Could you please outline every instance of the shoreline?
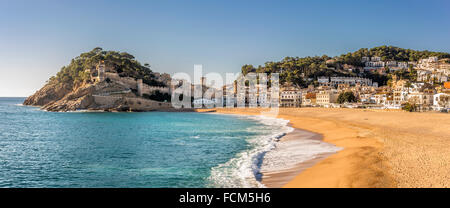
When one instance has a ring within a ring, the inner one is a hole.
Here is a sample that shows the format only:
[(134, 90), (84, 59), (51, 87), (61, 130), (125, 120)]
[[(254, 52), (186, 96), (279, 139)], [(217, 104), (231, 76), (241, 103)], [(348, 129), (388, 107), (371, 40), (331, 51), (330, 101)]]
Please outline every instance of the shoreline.
[(165, 108), (146, 110), (138, 110), (124, 111), (108, 109), (83, 109), (72, 111), (50, 111), (46, 109), (42, 108), (45, 106), (35, 105), (28, 105), (21, 103), (20, 104), (16, 104), (16, 105), (26, 107), (33, 107), (46, 112), (65, 113), (118, 113), (116, 112), (125, 113), (129, 113), (150, 112), (198, 112), (194, 109), (180, 108), (181, 109), (171, 108)]
[[(450, 114), (443, 114), (431, 112), (412, 113), (408, 112), (387, 110), (361, 109), (307, 108), (280, 108), (275, 117), (289, 120), (294, 128), (302, 129), (322, 135), (324, 142), (333, 144), (343, 149), (331, 155), (300, 172), (297, 176), (282, 187), (289, 188), (298, 188), (305, 187), (348, 188), (352, 187), (361, 188), (389, 188), (450, 187), (450, 136)], [(261, 115), (267, 112), (268, 108), (237, 108), (231, 109), (220, 108), (207, 110), (227, 114)]]
[[(290, 125), (298, 131), (303, 131), (310, 132), (323, 137), (322, 142), (332, 144), (343, 149), (335, 152), (336, 153), (320, 154), (315, 158), (305, 161), (301, 161), (291, 168), (266, 173), (266, 179), (263, 178), (262, 183), (269, 187), (295, 188), (304, 187), (396, 187), (395, 183), (390, 176), (388, 165), (379, 153), (384, 145), (380, 141), (372, 139), (362, 139), (358, 136), (359, 132), (353, 128), (344, 126), (337, 122), (322, 118), (319, 119), (307, 116), (303, 117), (292, 115), (291, 108), (280, 109), (279, 114), (275, 117), (291, 121)], [(214, 109), (214, 112), (224, 114), (257, 115), (261, 115), (262, 109), (255, 108), (251, 109), (247, 108), (241, 109)], [(366, 155), (367, 158), (359, 157), (360, 154)], [(212, 109), (204, 109), (211, 112)]]
[[(295, 178), (295, 177), (306, 169), (311, 167), (328, 157), (338, 152), (339, 150), (331, 152), (324, 152), (316, 154), (313, 154), (313, 158), (308, 159), (301, 161), (287, 167), (281, 169), (265, 171), (261, 171), (262, 177), (261, 183), (270, 188), (278, 188), (282, 187), (286, 185)], [(288, 151), (287, 148), (294, 148), (301, 152), (302, 144), (295, 144), (295, 141), (314, 141), (318, 142), (323, 143), (323, 136), (319, 134), (302, 129), (294, 128), (294, 130), (281, 138), (277, 143), (275, 148), (269, 152), (279, 152)], [(287, 156), (284, 158), (278, 158), (281, 159), (291, 159)], [(290, 122), (289, 121), (289, 126), (292, 126)]]
[[(344, 148), (334, 154), (320, 155), (314, 159), (301, 162), (292, 169), (288, 169), (266, 173), (266, 177), (262, 183), (269, 187), (283, 187), (287, 188), (308, 187), (381, 187), (385, 188), (396, 187), (450, 187), (450, 148), (450, 114), (430, 113), (415, 113), (387, 110), (359, 109), (298, 108), (280, 108), (276, 118), (288, 120), (290, 126), (301, 131), (306, 131), (324, 136), (322, 141)], [(229, 109), (223, 108), (221, 109), (196, 109), (196, 112), (256, 116), (262, 115), (268, 109), (252, 108)], [(287, 133), (278, 142), (285, 140), (291, 134)]]
[[(266, 154), (277, 151), (282, 152), (287, 151), (287, 148), (282, 146), (285, 144), (290, 148), (294, 147), (298, 149), (302, 147), (302, 144), (292, 144), (292, 141), (315, 141), (324, 144), (332, 145), (336, 147), (336, 151), (318, 153), (313, 155), (313, 158), (298, 162), (287, 167), (286, 166), (273, 170), (263, 170), (265, 165), (262, 165), (259, 172), (262, 176), (259, 182), (268, 188), (279, 188), (284, 187), (290, 183), (298, 175), (304, 171), (330, 156), (339, 152), (342, 148), (336, 146), (330, 143), (323, 141), (323, 135), (293, 126), (290, 120), (282, 117), (277, 117), (273, 119), (280, 119), (287, 120), (288, 122), (287, 126), (293, 128), (293, 131), (287, 133), (278, 140), (273, 149), (265, 153)], [(196, 112), (201, 113), (209, 113), (227, 115), (262, 116), (254, 113), (236, 113), (220, 112), (216, 109), (196, 109)], [(290, 159), (290, 157), (283, 158), (276, 158), (278, 159), (285, 160)], [(268, 159), (264, 157), (261, 162), (263, 162)]]

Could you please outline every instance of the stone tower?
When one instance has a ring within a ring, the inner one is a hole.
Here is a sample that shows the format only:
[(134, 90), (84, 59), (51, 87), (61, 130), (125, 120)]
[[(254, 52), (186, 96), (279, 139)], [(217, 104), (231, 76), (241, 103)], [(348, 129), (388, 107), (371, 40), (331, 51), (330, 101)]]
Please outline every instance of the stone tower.
[(207, 82), (206, 78), (207, 77), (201, 77), (201, 86), (206, 86), (206, 80)]
[(143, 95), (143, 81), (142, 79), (138, 79), (137, 82), (137, 87), (138, 95), (142, 97)]
[(104, 61), (100, 61), (98, 65), (97, 66), (98, 77), (98, 81), (101, 82), (105, 80), (105, 69), (106, 67)]

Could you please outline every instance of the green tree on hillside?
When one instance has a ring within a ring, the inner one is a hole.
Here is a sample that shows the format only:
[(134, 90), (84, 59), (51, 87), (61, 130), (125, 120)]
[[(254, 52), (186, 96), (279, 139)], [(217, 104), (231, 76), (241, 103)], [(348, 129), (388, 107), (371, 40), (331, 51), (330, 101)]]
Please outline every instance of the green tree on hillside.
[[(352, 53), (345, 54), (332, 58), (325, 55), (321, 56), (307, 57), (302, 58), (296, 57), (286, 57), (282, 60), (277, 62), (267, 62), (262, 66), (254, 67), (251, 65), (245, 65), (241, 68), (244, 75), (250, 72), (265, 73), (280, 73), (280, 83), (291, 82), (294, 84), (304, 87), (310, 84), (313, 84), (317, 77), (324, 76), (359, 76), (371, 79), (376, 82), (381, 86), (386, 85), (390, 75), (395, 72), (389, 72), (387, 76), (386, 75), (370, 72), (364, 72), (356, 74), (343, 70), (343, 65), (349, 65), (358, 68), (364, 67), (364, 63), (361, 62), (362, 57), (368, 57), (379, 56), (384, 61), (417, 61), (420, 59), (432, 56), (436, 56), (439, 58), (450, 58), (450, 54), (442, 52), (418, 51), (409, 49), (405, 49), (392, 46), (382, 46), (369, 49), (365, 48), (362, 48)], [(408, 70), (408, 72), (402, 71), (396, 73), (404, 79), (414, 80), (416, 76), (416, 72), (413, 70)], [(327, 64), (327, 61), (333, 59), (333, 61)]]
[(111, 67), (122, 77), (132, 77), (136, 79), (143, 79), (144, 83), (154, 86), (164, 86), (164, 84), (157, 81), (151, 69), (149, 64), (142, 65), (137, 61), (133, 55), (125, 52), (109, 51), (104, 51), (101, 47), (97, 47), (92, 50), (81, 54), (77, 57), (71, 60), (70, 64), (61, 68), (55, 77), (50, 79), (48, 83), (59, 83), (74, 84), (89, 80), (90, 74), (84, 70), (89, 69), (94, 69), (100, 61), (105, 61), (105, 64)]
[(347, 91), (349, 92), (344, 92), (339, 94), (337, 101), (340, 104), (348, 102), (349, 103), (357, 102), (357, 98), (356, 97), (353, 93), (354, 92)]

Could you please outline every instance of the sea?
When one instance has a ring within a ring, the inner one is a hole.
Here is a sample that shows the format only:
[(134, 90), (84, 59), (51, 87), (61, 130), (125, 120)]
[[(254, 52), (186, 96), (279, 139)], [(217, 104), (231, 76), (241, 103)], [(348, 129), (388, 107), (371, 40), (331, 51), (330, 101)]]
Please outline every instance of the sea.
[[(0, 187), (178, 187), (265, 187), (261, 182), (261, 168), (266, 154), (275, 148), (280, 138), (293, 130), (286, 120), (256, 116), (241, 116), (186, 112), (77, 112), (48, 112), (35, 107), (21, 105), (25, 98), (0, 98)], [(313, 158), (317, 151), (308, 155), (304, 159)], [(317, 150), (319, 153), (329, 147)]]

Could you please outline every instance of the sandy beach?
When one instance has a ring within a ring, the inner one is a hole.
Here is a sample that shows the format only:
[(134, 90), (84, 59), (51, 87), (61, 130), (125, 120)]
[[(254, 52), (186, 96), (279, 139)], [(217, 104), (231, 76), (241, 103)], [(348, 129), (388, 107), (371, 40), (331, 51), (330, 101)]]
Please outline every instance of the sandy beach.
[[(263, 184), (269, 187), (283, 187), (287, 188), (300, 187), (450, 187), (450, 115), (439, 113), (412, 113), (396, 111), (354, 109), (297, 108), (280, 108), (278, 118), (289, 120), (292, 127), (320, 135), (322, 140), (342, 148), (338, 153), (320, 155), (315, 159), (300, 163), (291, 169), (278, 172), (263, 173)], [(247, 115), (258, 115), (267, 109), (238, 109), (213, 109), (214, 112)], [(282, 139), (299, 139), (302, 137), (289, 134)]]

